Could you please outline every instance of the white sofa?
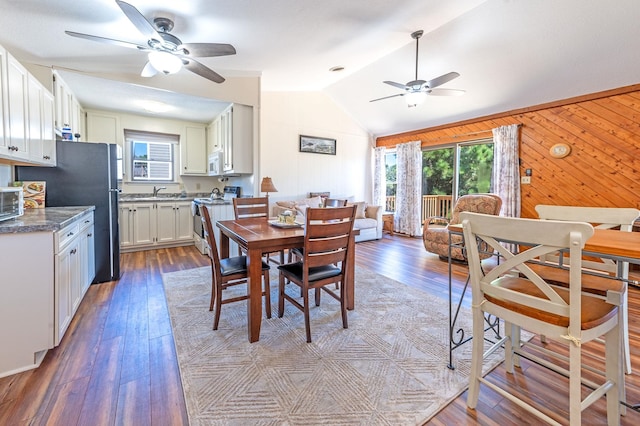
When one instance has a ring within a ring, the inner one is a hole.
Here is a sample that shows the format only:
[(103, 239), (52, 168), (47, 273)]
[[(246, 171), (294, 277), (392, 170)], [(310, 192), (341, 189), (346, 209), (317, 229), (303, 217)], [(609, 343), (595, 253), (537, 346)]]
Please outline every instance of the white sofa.
[[(383, 228), (382, 216), (383, 210), (381, 206), (368, 205), (364, 202), (347, 203), (357, 205), (356, 216), (353, 227), (361, 232), (355, 238), (356, 242), (380, 239), (382, 238), (382, 226)], [(287, 210), (294, 212), (300, 217), (304, 217), (305, 210), (309, 207), (317, 207), (322, 205), (322, 198), (319, 196), (288, 201), (277, 201), (273, 207), (271, 216), (275, 217)]]

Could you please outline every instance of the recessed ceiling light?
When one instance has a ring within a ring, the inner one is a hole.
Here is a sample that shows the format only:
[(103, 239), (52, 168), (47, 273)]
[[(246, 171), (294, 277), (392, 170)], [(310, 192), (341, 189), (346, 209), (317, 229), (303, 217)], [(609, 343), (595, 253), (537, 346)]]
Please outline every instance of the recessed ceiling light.
[(335, 66), (331, 68), (330, 67), (329, 71), (334, 72), (339, 72), (344, 70), (344, 67), (342, 66)]

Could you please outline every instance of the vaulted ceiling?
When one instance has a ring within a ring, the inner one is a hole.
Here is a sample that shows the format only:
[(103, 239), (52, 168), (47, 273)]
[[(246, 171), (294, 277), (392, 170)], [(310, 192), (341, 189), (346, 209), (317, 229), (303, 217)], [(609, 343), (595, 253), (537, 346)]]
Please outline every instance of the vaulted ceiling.
[[(378, 136), (424, 128), (633, 84), (640, 83), (640, 24), (640, 1), (618, 0), (614, 4), (598, 0), (456, 0), (408, 0), (391, 2), (387, 0), (182, 0), (127, 0), (151, 21), (160, 15), (176, 21), (172, 33), (186, 42), (212, 42), (233, 44), (237, 55), (201, 59), (203, 63), (228, 79), (220, 86), (184, 70), (175, 74), (142, 79), (139, 75), (147, 60), (144, 52), (70, 37), (63, 32), (67, 30), (144, 44), (145, 40), (112, 0), (0, 0), (0, 43), (23, 63), (57, 69), (85, 107), (141, 112), (131, 99), (146, 98), (164, 100), (175, 108), (165, 116), (207, 122), (230, 101), (222, 86), (242, 84), (243, 79), (259, 78), (259, 91), (322, 91), (329, 95), (374, 136)], [(461, 76), (441, 87), (466, 90), (464, 97), (428, 97), (423, 104), (409, 109), (401, 96), (374, 102), (368, 101), (401, 92), (383, 80), (405, 83), (415, 78), (415, 42), (409, 35), (419, 29), (425, 30), (420, 42), (418, 78), (428, 80), (454, 70)], [(328, 71), (335, 66), (345, 67), (341, 72)]]

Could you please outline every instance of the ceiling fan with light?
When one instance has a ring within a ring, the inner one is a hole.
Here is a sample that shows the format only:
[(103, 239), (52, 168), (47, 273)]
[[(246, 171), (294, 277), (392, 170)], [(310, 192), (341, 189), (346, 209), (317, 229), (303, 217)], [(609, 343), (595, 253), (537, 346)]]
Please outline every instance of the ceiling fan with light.
[(170, 33), (174, 25), (173, 21), (168, 18), (158, 17), (153, 20), (153, 24), (148, 21), (140, 11), (130, 4), (120, 0), (116, 0), (117, 4), (132, 23), (148, 40), (146, 45), (70, 31), (64, 31), (68, 35), (89, 40), (135, 49), (148, 53), (148, 61), (141, 74), (144, 77), (151, 77), (160, 72), (164, 74), (172, 74), (178, 72), (183, 66), (188, 70), (200, 76), (217, 83), (221, 83), (226, 80), (217, 73), (194, 59), (194, 57), (210, 57), (232, 55), (237, 52), (231, 44), (209, 43), (184, 43), (178, 38)]
[(385, 83), (400, 89), (404, 90), (404, 92), (393, 95), (371, 100), (370, 102), (401, 96), (406, 96), (407, 103), (408, 107), (413, 107), (421, 104), (428, 95), (437, 96), (459, 96), (464, 94), (465, 90), (449, 89), (438, 89), (438, 87), (460, 76), (458, 72), (450, 72), (435, 78), (428, 81), (418, 79), (418, 47), (419, 39), (423, 34), (423, 30), (419, 30), (412, 33), (411, 37), (416, 40), (416, 54), (415, 79), (404, 84), (391, 81), (383, 81)]

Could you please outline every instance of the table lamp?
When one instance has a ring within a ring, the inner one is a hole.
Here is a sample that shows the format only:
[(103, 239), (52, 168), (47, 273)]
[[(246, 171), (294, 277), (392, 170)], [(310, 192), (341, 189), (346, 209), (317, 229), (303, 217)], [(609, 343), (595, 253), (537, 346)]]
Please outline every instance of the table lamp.
[(273, 183), (271, 178), (269, 177), (263, 177), (261, 184), (260, 191), (262, 192), (266, 192), (266, 196), (268, 197), (269, 192), (278, 192)]

